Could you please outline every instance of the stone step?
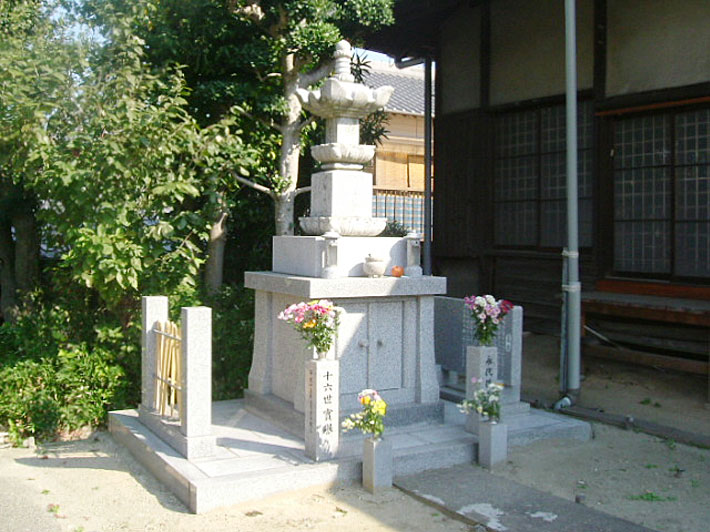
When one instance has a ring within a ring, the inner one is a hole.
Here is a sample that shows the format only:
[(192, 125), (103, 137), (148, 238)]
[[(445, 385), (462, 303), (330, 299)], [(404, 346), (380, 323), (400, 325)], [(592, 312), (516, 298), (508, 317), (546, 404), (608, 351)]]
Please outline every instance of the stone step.
[[(187, 460), (143, 425), (135, 410), (111, 412), (109, 416), (109, 430), (117, 441), (127, 447), (141, 464), (172, 491), (193, 512), (198, 513), (283, 492), (336, 483), (361, 481), (362, 434), (352, 433), (342, 435), (338, 460), (316, 463), (305, 457), (303, 440), (267, 420), (248, 411), (243, 400), (213, 402), (213, 430), (217, 444), (215, 456)], [(454, 404), (444, 403), (444, 423), (420, 423), (388, 428), (384, 436), (392, 442), (395, 476), (410, 475), (424, 471), (472, 463), (476, 456), (476, 437), (463, 429), (463, 417)], [(509, 428), (510, 445), (520, 445), (542, 437), (589, 439), (589, 424), (545, 412), (534, 411), (529, 415), (515, 416)]]

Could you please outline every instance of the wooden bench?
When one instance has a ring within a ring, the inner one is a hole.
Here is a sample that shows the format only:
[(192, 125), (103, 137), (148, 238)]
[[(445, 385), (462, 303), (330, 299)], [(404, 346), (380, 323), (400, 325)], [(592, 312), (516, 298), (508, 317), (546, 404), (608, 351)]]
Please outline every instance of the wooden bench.
[[(700, 353), (706, 355), (704, 360), (672, 356), (632, 349), (599, 345), (584, 345), (584, 351), (589, 355), (699, 374), (710, 374), (710, 300), (705, 300), (664, 296), (600, 291), (582, 293), (582, 325), (586, 324), (589, 315), (606, 316), (645, 321), (657, 324), (679, 324), (697, 327), (703, 331), (704, 347)], [(710, 401), (710, 379), (707, 399)]]

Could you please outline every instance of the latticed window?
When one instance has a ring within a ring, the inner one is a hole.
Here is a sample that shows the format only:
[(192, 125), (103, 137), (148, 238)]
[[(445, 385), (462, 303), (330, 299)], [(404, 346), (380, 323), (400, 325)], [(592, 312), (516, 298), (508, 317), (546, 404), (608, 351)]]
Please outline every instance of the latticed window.
[[(495, 244), (499, 246), (552, 248), (565, 246), (566, 240), (566, 156), (565, 105), (556, 105), (532, 110), (500, 113), (496, 118), (495, 133), (494, 205), (495, 209)], [(581, 246), (592, 246), (592, 102), (581, 102), (578, 107), (578, 157), (579, 241)]]
[(614, 128), (614, 269), (618, 272), (673, 277), (710, 277), (710, 108), (618, 119)]

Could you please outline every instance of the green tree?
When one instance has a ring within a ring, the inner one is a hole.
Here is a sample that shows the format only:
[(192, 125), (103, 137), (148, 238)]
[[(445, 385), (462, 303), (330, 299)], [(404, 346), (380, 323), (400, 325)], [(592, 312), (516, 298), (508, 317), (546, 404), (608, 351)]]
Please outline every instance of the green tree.
[[(135, 310), (140, 293), (189, 293), (194, 291), (209, 231), (209, 217), (219, 203), (224, 172), (248, 164), (249, 154), (229, 117), (202, 129), (185, 109), (184, 82), (179, 70), (149, 70), (144, 57), (143, 41), (134, 35), (128, 18), (113, 19), (110, 33), (93, 40), (89, 31), (78, 37), (76, 21), (68, 27), (54, 4), (46, 1), (26, 32), (7, 31), (0, 48), (0, 173), (4, 203), (13, 202), (15, 197), (25, 198), (42, 227), (42, 242), (50, 254), (59, 259), (58, 268), (96, 292), (102, 304), (127, 326)], [(14, 238), (0, 237), (3, 262), (2, 293), (14, 295), (13, 284), (6, 283), (5, 258), (15, 253), (15, 271), (21, 268), (16, 251), (22, 247), (23, 236), (15, 224)], [(9, 10), (0, 27), (7, 27), (17, 11)]]
[[(169, 294), (174, 307), (199, 301), (198, 272), (206, 257), (211, 216), (220, 208), (220, 194), (230, 193), (224, 178), (226, 171), (253, 166), (251, 152), (242, 142), (231, 114), (208, 125), (200, 125), (186, 110), (186, 85), (179, 69), (151, 67), (145, 57), (144, 42), (133, 34), (132, 14), (103, 14), (111, 29), (105, 32), (90, 20), (73, 18), (72, 5), (48, 0), (0, 2), (0, 289), (4, 322), (0, 326), (0, 427), (18, 440), (30, 435), (45, 438), (104, 420), (106, 408), (120, 408), (136, 403), (140, 382), (140, 344), (136, 317), (139, 294)], [(228, 330), (216, 368), (223, 373), (215, 392), (222, 395), (239, 393), (248, 367), (251, 304), (241, 293), (234, 293), (215, 311), (215, 330)], [(42, 245), (41, 291), (22, 284), (22, 275), (37, 278), (40, 241)], [(34, 235), (22, 227), (22, 215), (34, 226)]]
[[(30, 291), (37, 281), (39, 272), (39, 241), (35, 214), (37, 206), (36, 197), (22, 186), (22, 178), (10, 175), (10, 169), (2, 162), (12, 156), (22, 135), (22, 125), (25, 118), (20, 113), (10, 112), (4, 96), (10, 88), (8, 77), (2, 76), (0, 82), (0, 120), (4, 124), (10, 123), (14, 129), (13, 137), (0, 142), (0, 317), (13, 321), (17, 316), (18, 303), (16, 295), (17, 291)], [(11, 0), (0, 4), (0, 51), (2, 64), (9, 64), (17, 58), (17, 42), (30, 38), (37, 23), (39, 2), (35, 1)], [(31, 90), (31, 87), (11, 87), (15, 90)], [(34, 53), (29, 48), (26, 53)]]
[[(234, 180), (268, 195), (274, 201), (276, 234), (292, 234), (294, 227), (294, 200), (306, 187), (298, 188), (299, 163), (305, 134), (312, 130), (313, 118), (305, 116), (295, 90), (316, 85), (331, 71), (331, 55), (337, 42), (344, 37), (358, 42), (365, 34), (393, 21), (391, 0), (145, 0), (137, 31), (145, 40), (149, 58), (155, 65), (175, 62), (185, 65), (186, 81), (193, 91), (189, 98), (191, 111), (201, 123), (208, 123), (235, 111), (246, 143), (259, 148), (260, 155), (248, 176), (232, 171)], [(117, 10), (127, 9), (128, 0), (111, 0)], [(93, 10), (100, 2), (96, 1), (88, 7)]]

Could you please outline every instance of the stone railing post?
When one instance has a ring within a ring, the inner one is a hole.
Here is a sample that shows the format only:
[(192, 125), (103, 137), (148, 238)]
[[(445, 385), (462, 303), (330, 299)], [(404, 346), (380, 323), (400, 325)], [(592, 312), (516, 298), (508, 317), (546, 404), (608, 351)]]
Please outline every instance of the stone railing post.
[(188, 438), (210, 436), (212, 427), (211, 416), (212, 394), (212, 313), (209, 307), (183, 307), (181, 311), (182, 337), (182, 362), (183, 372), (182, 379), (181, 432)]
[(181, 381), (179, 385), (179, 422), (159, 414), (155, 400), (157, 373), (157, 334), (154, 330), (157, 325), (168, 321), (168, 298), (164, 296), (148, 296), (142, 298), (143, 319), (142, 346), (142, 380), (141, 403), (138, 410), (141, 422), (168, 444), (188, 459), (213, 456), (216, 448), (216, 439), (212, 432), (211, 409), (212, 350), (211, 345), (212, 326), (211, 321), (211, 309), (206, 307), (183, 307), (181, 311), (180, 364)]
[(141, 365), (142, 370), (141, 377), (141, 404), (145, 410), (150, 412), (155, 409), (156, 373), (156, 361), (157, 355), (156, 350), (157, 342), (156, 335), (153, 330), (158, 322), (162, 323), (168, 320), (168, 296), (142, 296), (142, 303)]

